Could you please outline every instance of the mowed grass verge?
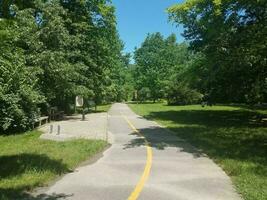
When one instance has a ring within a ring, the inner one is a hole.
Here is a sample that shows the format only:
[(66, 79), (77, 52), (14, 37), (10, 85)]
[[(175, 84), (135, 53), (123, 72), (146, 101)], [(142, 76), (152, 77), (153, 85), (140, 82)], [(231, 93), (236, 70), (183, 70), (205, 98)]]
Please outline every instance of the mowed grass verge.
[(257, 120), (258, 116), (267, 112), (266, 110), (252, 110), (245, 108), (230, 106), (216, 106), (203, 108), (199, 105), (185, 106), (168, 106), (164, 104), (130, 104), (129, 106), (138, 114), (146, 118), (157, 121), (158, 123), (167, 127), (174, 132), (181, 138), (185, 139), (194, 146), (200, 149), (221, 166), (224, 170), (231, 178), (238, 191), (245, 200), (266, 200), (267, 194), (267, 125)]
[(9, 199), (15, 199), (23, 197), (26, 199), (31, 199), (31, 195), (25, 192), (29, 191), (38, 186), (43, 186), (60, 175), (70, 172), (81, 163), (102, 150), (107, 146), (106, 142), (98, 140), (86, 140), (82, 139), (64, 142), (59, 142), (49, 141), (38, 139), (41, 133), (37, 131), (34, 131), (19, 135), (0, 136), (0, 200)]
[(97, 111), (95, 112), (108, 112), (112, 105), (113, 104), (106, 104), (102, 105), (98, 105), (97, 107)]

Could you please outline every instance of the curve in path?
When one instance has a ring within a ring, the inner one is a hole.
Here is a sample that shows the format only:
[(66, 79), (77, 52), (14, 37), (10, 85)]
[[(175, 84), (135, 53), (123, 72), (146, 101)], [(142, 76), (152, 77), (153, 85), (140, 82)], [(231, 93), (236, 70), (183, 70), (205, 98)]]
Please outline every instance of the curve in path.
[(147, 151), (147, 159), (143, 174), (141, 178), (136, 186), (134, 190), (129, 197), (128, 200), (136, 200), (139, 196), (149, 176), (152, 164), (152, 149), (150, 146), (150, 145), (146, 139), (134, 126), (128, 119), (127, 117), (123, 115), (124, 118), (135, 133), (141, 137), (143, 137), (143, 139), (145, 143)]
[(185, 142), (174, 136), (167, 130), (161, 127), (154, 122), (144, 119), (133, 113), (126, 104), (114, 104), (109, 112), (108, 129), (113, 135), (113, 144), (98, 161), (93, 164), (81, 167), (77, 169), (72, 173), (65, 176), (46, 191), (46, 195), (62, 195), (63, 199), (84, 200), (124, 200), (128, 199), (132, 200), (136, 199), (149, 200), (237, 200), (241, 199), (235, 191), (229, 178), (214, 162)]

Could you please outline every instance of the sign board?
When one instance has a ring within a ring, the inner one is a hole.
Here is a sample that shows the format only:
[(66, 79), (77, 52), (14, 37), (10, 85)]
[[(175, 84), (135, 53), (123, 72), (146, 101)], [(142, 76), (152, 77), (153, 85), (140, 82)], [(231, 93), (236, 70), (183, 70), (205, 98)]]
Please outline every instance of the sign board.
[(76, 96), (76, 97), (75, 101), (76, 107), (83, 107), (84, 101), (82, 96)]

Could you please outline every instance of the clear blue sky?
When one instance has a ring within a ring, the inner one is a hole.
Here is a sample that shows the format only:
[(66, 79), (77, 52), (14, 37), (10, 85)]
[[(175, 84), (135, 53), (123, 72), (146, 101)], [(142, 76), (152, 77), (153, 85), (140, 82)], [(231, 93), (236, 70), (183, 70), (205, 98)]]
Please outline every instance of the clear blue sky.
[(117, 27), (121, 38), (125, 44), (125, 48), (124, 52), (128, 52), (132, 53), (135, 47), (139, 47), (145, 38), (148, 33), (160, 32), (166, 37), (172, 33), (176, 33), (178, 42), (181, 42), (185, 39), (180, 35), (182, 31), (182, 27), (176, 27), (169, 22), (168, 21), (168, 15), (166, 12), (166, 8), (176, 3), (182, 2), (184, 0), (113, 0), (113, 4), (115, 5), (116, 9), (116, 14), (118, 23)]

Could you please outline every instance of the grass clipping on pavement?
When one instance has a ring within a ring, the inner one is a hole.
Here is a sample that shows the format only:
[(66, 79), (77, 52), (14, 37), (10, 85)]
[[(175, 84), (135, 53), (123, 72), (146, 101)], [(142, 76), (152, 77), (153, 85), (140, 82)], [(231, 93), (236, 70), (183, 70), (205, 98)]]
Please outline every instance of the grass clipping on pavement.
[(80, 139), (71, 141), (61, 142), (42, 140), (38, 139), (41, 133), (37, 131), (33, 131), (20, 135), (4, 136), (0, 136), (0, 199), (12, 199), (26, 195), (25, 191), (28, 191), (38, 186), (43, 186), (56, 177), (65, 173), (70, 172), (82, 162), (88, 159), (105, 148), (107, 144), (105, 141)]

